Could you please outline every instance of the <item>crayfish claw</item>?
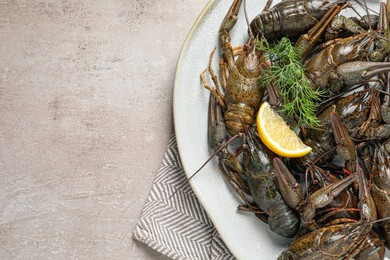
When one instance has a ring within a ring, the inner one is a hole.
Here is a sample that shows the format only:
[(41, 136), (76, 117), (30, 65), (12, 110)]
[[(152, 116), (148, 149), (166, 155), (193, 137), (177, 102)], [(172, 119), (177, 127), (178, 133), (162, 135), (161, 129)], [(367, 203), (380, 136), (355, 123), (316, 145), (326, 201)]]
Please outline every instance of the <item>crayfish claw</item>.
[(307, 56), (318, 41), (321, 36), (335, 16), (337, 15), (341, 8), (339, 5), (335, 4), (321, 19), (316, 25), (305, 34), (300, 37), (295, 44), (295, 46), (298, 50), (303, 60), (306, 56)]
[(336, 112), (331, 112), (330, 115), (332, 129), (337, 147), (336, 149), (339, 156), (345, 163), (345, 168), (350, 172), (355, 172), (356, 168), (356, 158), (357, 154), (354, 143), (344, 125), (343, 125), (339, 116)]
[(334, 83), (336, 81), (342, 82), (342, 85), (344, 88), (347, 87), (368, 82), (372, 78), (380, 74), (385, 73), (390, 71), (390, 62), (378, 62), (356, 61), (353, 61), (342, 64), (336, 68), (336, 75), (331, 79), (331, 83)]
[(238, 136), (233, 137), (225, 144), (225, 140), (227, 137), (227, 132), (222, 113), (222, 109), (215, 96), (210, 92), (208, 115), (208, 140), (209, 146), (215, 153), (224, 164), (233, 169), (239, 173), (242, 173), (242, 168), (241, 164), (236, 155), (231, 153), (227, 147), (228, 142), (232, 140)]
[(376, 208), (373, 198), (371, 195), (370, 190), (368, 187), (367, 181), (364, 175), (365, 174), (359, 164), (357, 168), (357, 172), (359, 187), (359, 204), (361, 219), (364, 220), (370, 221), (374, 221), (377, 219), (377, 215)]
[(224, 142), (227, 136), (227, 133), (223, 118), (221, 106), (218, 103), (216, 97), (212, 94), (210, 93), (208, 113), (208, 139), (209, 145), (211, 149), (215, 150), (221, 146)]
[(326, 206), (337, 196), (344, 190), (353, 182), (358, 178), (358, 175), (354, 174), (347, 176), (347, 177), (337, 181), (338, 182), (333, 183), (318, 190), (311, 195), (308, 200), (308, 204), (316, 208), (321, 208)]
[(291, 208), (298, 209), (304, 204), (304, 194), (303, 190), (301, 186), (294, 177), (285, 165), (279, 158), (275, 157), (273, 160), (273, 164), (275, 169), (275, 175), (276, 175), (280, 190), (283, 197), (286, 202)]

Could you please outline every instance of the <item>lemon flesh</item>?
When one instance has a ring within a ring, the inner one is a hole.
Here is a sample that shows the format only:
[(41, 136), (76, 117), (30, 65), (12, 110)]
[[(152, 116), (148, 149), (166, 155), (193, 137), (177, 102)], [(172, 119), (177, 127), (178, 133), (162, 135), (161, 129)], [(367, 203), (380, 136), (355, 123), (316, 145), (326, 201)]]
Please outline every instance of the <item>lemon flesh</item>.
[(283, 118), (276, 113), (269, 105), (266, 101), (261, 106), (258, 112), (256, 120), (258, 132), (260, 137), (262, 141), (269, 149), (275, 153), (280, 156), (292, 158), (295, 157), (301, 157), (309, 153), (312, 149), (312, 148), (304, 144), (300, 138), (296, 134), (286, 123)]

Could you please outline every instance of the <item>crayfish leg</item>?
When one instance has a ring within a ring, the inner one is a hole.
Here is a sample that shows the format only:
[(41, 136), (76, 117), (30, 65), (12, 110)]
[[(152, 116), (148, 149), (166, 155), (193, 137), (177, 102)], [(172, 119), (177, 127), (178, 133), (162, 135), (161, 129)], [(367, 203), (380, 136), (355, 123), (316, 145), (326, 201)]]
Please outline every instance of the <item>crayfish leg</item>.
[[(214, 95), (217, 99), (220, 105), (224, 108), (226, 108), (224, 97), (220, 89), (218, 79), (213, 69), (212, 68), (212, 61), (214, 53), (216, 49), (217, 48), (214, 48), (210, 55), (208, 67), (201, 72), (200, 77), (202, 83), (204, 87), (205, 88), (210, 91), (210, 93)], [(210, 86), (205, 78), (205, 73), (208, 71), (211, 76), (213, 82), (215, 87)]]

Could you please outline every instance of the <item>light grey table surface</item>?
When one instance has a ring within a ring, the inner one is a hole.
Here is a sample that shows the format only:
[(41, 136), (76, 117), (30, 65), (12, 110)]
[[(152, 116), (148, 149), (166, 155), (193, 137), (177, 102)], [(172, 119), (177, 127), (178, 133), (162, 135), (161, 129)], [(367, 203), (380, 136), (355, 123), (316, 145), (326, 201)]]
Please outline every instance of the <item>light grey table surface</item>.
[(74, 0), (52, 1), (4, 1), (0, 1), (0, 174), (0, 259), (167, 259), (160, 254), (132, 240), (132, 232), (139, 217), (173, 129), (172, 98), (176, 64), (184, 40), (191, 27), (208, 0), (130, 0), (78, 1)]

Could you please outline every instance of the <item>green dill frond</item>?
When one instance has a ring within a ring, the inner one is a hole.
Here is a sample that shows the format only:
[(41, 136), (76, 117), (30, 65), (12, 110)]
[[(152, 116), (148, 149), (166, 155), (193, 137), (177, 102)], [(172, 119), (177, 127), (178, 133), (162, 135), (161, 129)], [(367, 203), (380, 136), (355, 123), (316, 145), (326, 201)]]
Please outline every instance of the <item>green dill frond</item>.
[(310, 126), (319, 126), (319, 121), (315, 114), (316, 108), (316, 102), (321, 100), (325, 93), (324, 91), (314, 91), (311, 87), (305, 75), (303, 67), (301, 63), (301, 58), (297, 49), (293, 46), (288, 38), (284, 37), (275, 46), (271, 47), (269, 43), (264, 39), (258, 44), (257, 48), (264, 52), (265, 56), (271, 61), (271, 65), (268, 71), (265, 71), (261, 81), (261, 86), (266, 87), (273, 82), (279, 93), (282, 103), (282, 110), (289, 118), (293, 118), (297, 120), (299, 125), (305, 123)]

